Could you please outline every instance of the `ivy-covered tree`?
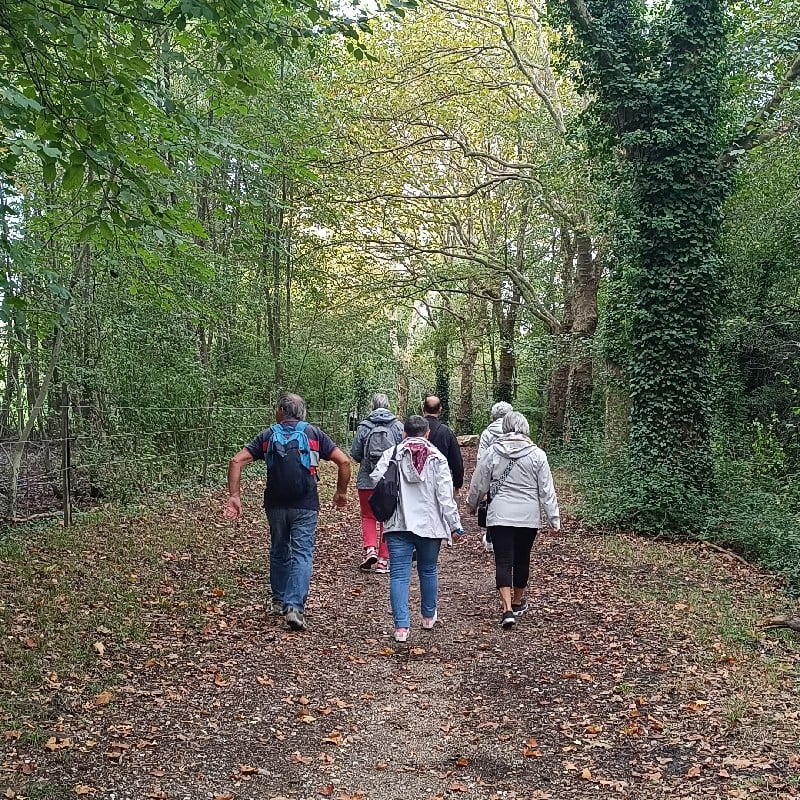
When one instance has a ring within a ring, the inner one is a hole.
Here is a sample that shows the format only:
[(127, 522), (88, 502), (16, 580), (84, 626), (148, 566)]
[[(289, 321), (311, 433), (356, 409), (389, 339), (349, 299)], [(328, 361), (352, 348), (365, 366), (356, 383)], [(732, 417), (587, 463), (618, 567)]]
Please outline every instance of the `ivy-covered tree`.
[(681, 0), (656, 8), (631, 0), (566, 0), (552, 5), (567, 34), (567, 48), (579, 59), (579, 81), (592, 101), (585, 118), (593, 143), (604, 143), (616, 162), (617, 195), (615, 256), (630, 291), (630, 359), (627, 366), (631, 401), (630, 430), (630, 504), (620, 514), (641, 527), (685, 528), (695, 522), (712, 480), (710, 350), (718, 318), (720, 279), (715, 251), (720, 229), (722, 204), (728, 184), (727, 166), (749, 146), (781, 100), (764, 110), (733, 144), (724, 138), (724, 102), (727, 93), (725, 4), (719, 0)]

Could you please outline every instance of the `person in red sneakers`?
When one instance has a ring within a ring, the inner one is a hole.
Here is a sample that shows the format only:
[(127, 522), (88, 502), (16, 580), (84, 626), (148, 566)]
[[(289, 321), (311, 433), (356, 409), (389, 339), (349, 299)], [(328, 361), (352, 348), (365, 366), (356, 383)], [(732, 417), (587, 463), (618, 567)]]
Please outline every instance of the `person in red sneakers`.
[(385, 450), (392, 448), (403, 439), (403, 425), (389, 409), (389, 400), (385, 394), (375, 393), (372, 399), (372, 412), (358, 425), (350, 452), (351, 457), (360, 464), (357, 476), (357, 486), (361, 516), (363, 556), (360, 566), (361, 571), (370, 571), (374, 566), (376, 574), (388, 574), (389, 551), (383, 536), (383, 524), (377, 521), (369, 505), (369, 498), (376, 484), (370, 476)]

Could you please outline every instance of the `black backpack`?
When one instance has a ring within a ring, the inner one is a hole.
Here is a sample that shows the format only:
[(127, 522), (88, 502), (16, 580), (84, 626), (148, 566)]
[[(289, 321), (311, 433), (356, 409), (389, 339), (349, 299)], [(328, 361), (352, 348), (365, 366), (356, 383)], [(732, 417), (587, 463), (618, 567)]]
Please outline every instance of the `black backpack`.
[(397, 444), (395, 444), (392, 456), (385, 472), (373, 490), (368, 502), (375, 517), (379, 522), (385, 522), (393, 516), (398, 506), (400, 499), (400, 483), (399, 466), (396, 458), (397, 452)]
[(395, 433), (391, 426), (381, 423), (374, 423), (368, 420), (368, 423), (371, 427), (364, 444), (364, 452), (363, 461), (367, 464), (370, 473), (374, 470), (383, 452), (397, 444)]
[(307, 494), (314, 479), (309, 439), (305, 431), (309, 424), (300, 420), (293, 429), (279, 424), (272, 427), (265, 455), (265, 460), (267, 467), (267, 491), (273, 499), (281, 502), (299, 500)]

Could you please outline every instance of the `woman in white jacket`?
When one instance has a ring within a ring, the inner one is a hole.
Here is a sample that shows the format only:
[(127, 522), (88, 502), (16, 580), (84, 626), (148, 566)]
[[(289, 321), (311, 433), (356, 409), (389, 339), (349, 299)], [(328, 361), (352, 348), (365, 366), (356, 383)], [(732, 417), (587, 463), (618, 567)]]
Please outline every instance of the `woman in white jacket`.
[(400, 445), (384, 452), (371, 475), (375, 484), (382, 477), (393, 457), (398, 460), (400, 481), (400, 500), (393, 516), (384, 523), (384, 535), (390, 554), (390, 597), (395, 626), (395, 640), (402, 643), (408, 640), (411, 622), (408, 602), (413, 553), (416, 549), (421, 599), (422, 628), (429, 630), (434, 627), (437, 617), (438, 577), (438, 558), (442, 541), (457, 541), (464, 532), (454, 498), (452, 477), (446, 457), (428, 441), (429, 427), (425, 417), (409, 416), (404, 423), (404, 438)]
[(503, 435), (494, 441), (481, 459), (471, 480), (467, 500), (469, 511), (474, 513), (481, 498), (488, 492), (491, 498), (487, 511), (487, 529), (493, 543), (496, 568), (496, 584), (503, 606), (501, 627), (510, 628), (515, 624), (516, 618), (528, 609), (525, 593), (529, 579), (531, 551), (544, 513), (552, 529), (560, 530), (560, 514), (551, 472), (545, 453), (529, 439), (529, 423), (521, 413), (512, 411), (503, 416)]

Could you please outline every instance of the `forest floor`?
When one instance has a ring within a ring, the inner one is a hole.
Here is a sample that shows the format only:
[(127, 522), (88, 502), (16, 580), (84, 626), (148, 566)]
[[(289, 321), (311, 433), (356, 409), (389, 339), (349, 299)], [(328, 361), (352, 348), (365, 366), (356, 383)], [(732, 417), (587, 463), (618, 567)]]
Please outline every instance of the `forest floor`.
[[(415, 620), (408, 645), (393, 642), (387, 577), (359, 573), (360, 533), (356, 496), (346, 510), (323, 510), (308, 610), (310, 632), (291, 633), (280, 618), (268, 616), (267, 541), (258, 485), (248, 487), (244, 520), (234, 524), (222, 520), (223, 492), (159, 501), (160, 505), (138, 513), (98, 512), (66, 530), (53, 525), (6, 536), (0, 544), (0, 612), (3, 623), (0, 704), (4, 754), (0, 776), (0, 797), (60, 800), (79, 797), (125, 800), (274, 800), (278, 798), (350, 800), (521, 800), (614, 797), (788, 798), (800, 796), (800, 642), (791, 634), (762, 632), (759, 621), (793, 606), (773, 578), (703, 545), (678, 545), (586, 531), (568, 513), (563, 533), (542, 535), (535, 548), (529, 611), (510, 632), (500, 630), (491, 557), (483, 553), (474, 518), (466, 516), (468, 540), (442, 551), (440, 578), (440, 623), (429, 633)], [(412, 582), (412, 602), (419, 608), (416, 581)], [(332, 472), (322, 479), (330, 494)]]

